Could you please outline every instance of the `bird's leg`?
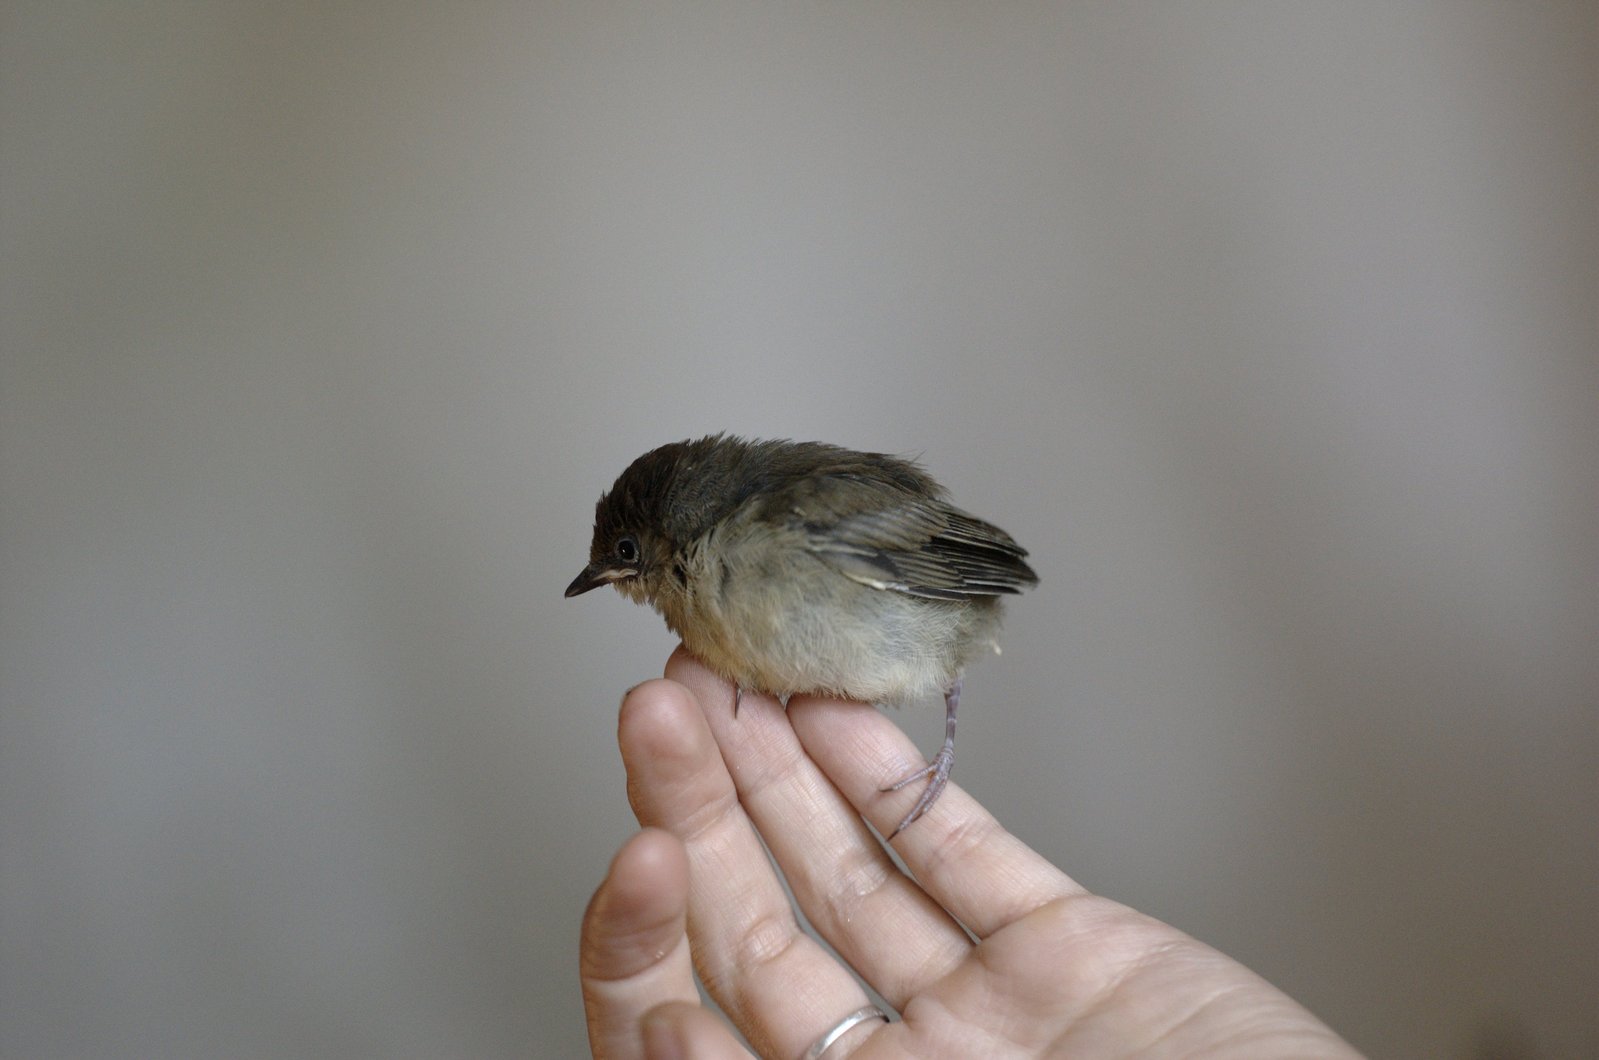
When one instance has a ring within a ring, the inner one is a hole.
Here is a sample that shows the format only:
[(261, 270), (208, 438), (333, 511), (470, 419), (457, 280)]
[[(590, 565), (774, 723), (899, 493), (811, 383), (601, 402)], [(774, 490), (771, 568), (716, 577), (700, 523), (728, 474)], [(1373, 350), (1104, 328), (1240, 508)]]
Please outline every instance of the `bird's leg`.
[(742, 695), (742, 686), (735, 683), (735, 695), (733, 707), (733, 714), (736, 719), (741, 705)]
[(928, 778), (928, 785), (914, 806), (888, 837), (889, 841), (926, 813), (941, 795), (947, 784), (953, 764), (956, 714), (962, 686), (961, 680), (957, 678), (946, 692), (946, 736), (942, 747), (929, 764), (881, 790), (886, 793), (898, 791), (921, 779)]

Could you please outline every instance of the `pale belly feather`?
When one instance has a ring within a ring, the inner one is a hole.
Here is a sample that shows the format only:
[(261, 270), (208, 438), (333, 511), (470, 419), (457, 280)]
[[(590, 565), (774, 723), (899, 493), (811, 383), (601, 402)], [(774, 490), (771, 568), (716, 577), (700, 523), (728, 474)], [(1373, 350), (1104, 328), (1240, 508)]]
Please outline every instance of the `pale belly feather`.
[[(664, 593), (653, 603), (691, 651), (742, 688), (779, 695), (814, 692), (871, 702), (901, 704), (945, 691), (965, 666), (973, 652), (992, 645), (999, 624), (1000, 604), (993, 597), (956, 601), (933, 600), (869, 587), (850, 579), (804, 548), (800, 535), (739, 534), (736, 529), (688, 551), (688, 591)], [(775, 563), (784, 566), (783, 592), (776, 592)]]

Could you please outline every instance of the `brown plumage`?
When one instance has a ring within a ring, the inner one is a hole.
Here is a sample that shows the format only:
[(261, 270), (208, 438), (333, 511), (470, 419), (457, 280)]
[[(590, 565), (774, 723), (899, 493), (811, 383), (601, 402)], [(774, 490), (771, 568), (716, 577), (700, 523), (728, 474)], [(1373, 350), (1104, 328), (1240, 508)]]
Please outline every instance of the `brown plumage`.
[(597, 504), (589, 564), (565, 591), (568, 598), (608, 583), (636, 602), (653, 605), (690, 651), (739, 687), (780, 696), (818, 693), (871, 702), (901, 704), (938, 691), (946, 697), (946, 742), (931, 764), (885, 790), (929, 778), (928, 788), (894, 835), (925, 813), (942, 791), (950, 771), (961, 671), (979, 649), (994, 645), (1001, 613), (1000, 597), (1037, 584), (1023, 549), (1004, 531), (950, 504), (942, 487), (912, 462), (881, 454), (856, 452), (817, 442), (757, 441), (715, 435), (660, 447), (634, 460)]

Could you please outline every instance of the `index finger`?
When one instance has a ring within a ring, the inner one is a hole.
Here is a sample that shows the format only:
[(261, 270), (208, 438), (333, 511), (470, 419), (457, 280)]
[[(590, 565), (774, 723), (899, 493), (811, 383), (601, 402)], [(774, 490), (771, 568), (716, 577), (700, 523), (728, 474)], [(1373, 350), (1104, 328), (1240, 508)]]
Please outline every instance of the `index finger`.
[(693, 961), (707, 990), (755, 1047), (765, 1055), (797, 1055), (843, 1013), (861, 1007), (868, 1000), (862, 987), (818, 942), (804, 933), (742, 805), (699, 703), (689, 688), (670, 680), (656, 680), (635, 687), (623, 701), (618, 736), (628, 773), (629, 795), (641, 824), (662, 828), (681, 839), (688, 861), (687, 927)]

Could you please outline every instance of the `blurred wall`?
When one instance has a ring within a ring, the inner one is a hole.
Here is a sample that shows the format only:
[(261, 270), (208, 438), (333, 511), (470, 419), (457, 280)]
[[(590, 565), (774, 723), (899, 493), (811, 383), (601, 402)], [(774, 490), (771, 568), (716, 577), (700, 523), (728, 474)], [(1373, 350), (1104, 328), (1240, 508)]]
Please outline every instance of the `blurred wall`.
[[(560, 597), (585, 557), (593, 500), (631, 458), (655, 444), (719, 428), (920, 454), (959, 498), (1031, 547), (1044, 584), (1011, 608), (1005, 655), (969, 675), (958, 781), (1085, 884), (1165, 918), (1246, 961), (1376, 1056), (1596, 1055), (1599, 715), (1598, 20), (1590, 3), (1276, 4), (5, 4), (0, 35), (0, 1055), (21, 1057), (568, 1056), (584, 1051), (574, 946), (582, 905), (632, 824), (613, 736), (622, 690), (658, 671), (672, 644), (657, 618), (612, 596)], [(940, 725), (932, 706), (899, 718), (930, 749)]]

